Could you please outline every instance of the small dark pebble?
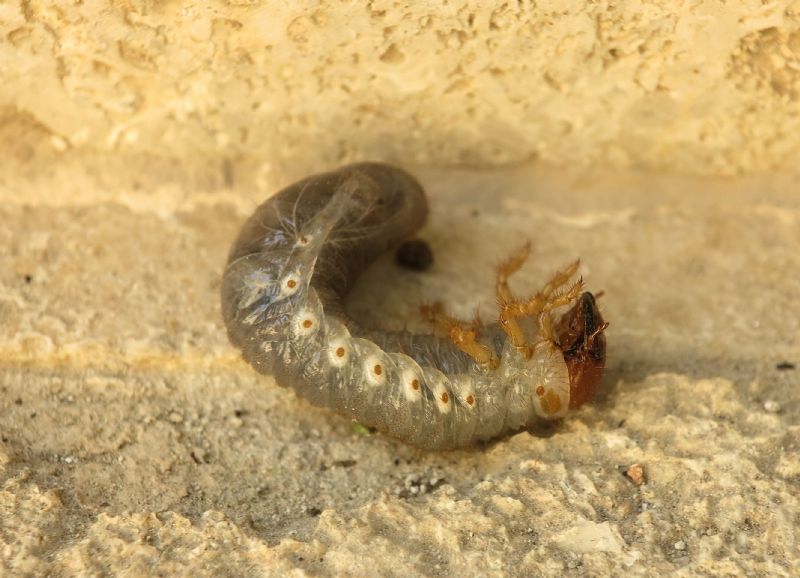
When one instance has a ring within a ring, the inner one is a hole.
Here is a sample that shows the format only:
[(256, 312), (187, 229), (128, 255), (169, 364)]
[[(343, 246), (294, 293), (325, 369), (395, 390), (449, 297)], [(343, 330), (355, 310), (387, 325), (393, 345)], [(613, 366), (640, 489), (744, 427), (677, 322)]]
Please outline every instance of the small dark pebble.
[(796, 367), (793, 363), (785, 361), (780, 363), (776, 364), (776, 369), (781, 371), (786, 370), (794, 370)]
[(396, 263), (402, 267), (416, 271), (426, 271), (433, 263), (433, 255), (430, 247), (424, 240), (418, 239), (413, 239), (403, 243), (398, 248), (395, 255)]
[(28, 284), (32, 283), (33, 279), (32, 275), (28, 274), (27, 274), (25, 275), (24, 276), (24, 280), (26, 284)]
[(245, 410), (238, 409), (234, 411), (234, 413), (235, 417), (240, 418), (248, 414), (248, 412), (249, 411)]
[(315, 517), (319, 516), (322, 512), (322, 510), (316, 507), (310, 507), (306, 509), (306, 513), (310, 516)]

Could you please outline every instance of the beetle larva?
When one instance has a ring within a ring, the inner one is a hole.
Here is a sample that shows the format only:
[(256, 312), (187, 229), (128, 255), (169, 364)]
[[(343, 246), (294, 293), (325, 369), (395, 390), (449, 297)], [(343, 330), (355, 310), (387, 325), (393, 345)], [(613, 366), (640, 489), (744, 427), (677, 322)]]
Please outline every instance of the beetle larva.
[(599, 383), (605, 359), (604, 323), (592, 294), (584, 291), (582, 280), (569, 283), (577, 269), (577, 262), (556, 273), (541, 290), (526, 300), (515, 298), (508, 286), (508, 277), (522, 265), (529, 251), (528, 245), (500, 266), (497, 278), (499, 322), (485, 326), (452, 318), (438, 306), (424, 308), (425, 316), (444, 336), (381, 331), (361, 327), (346, 315), (342, 299), (359, 273), (381, 253), (402, 241), (423, 225), (428, 205), (421, 185), (405, 171), (385, 164), (361, 163), (310, 177), (286, 188), (262, 204), (246, 222), (229, 255), (222, 286), (222, 308), (230, 339), (259, 373), (274, 375), (278, 384), (291, 387), (315, 405), (327, 407), (409, 443), (428, 449), (449, 449), (464, 446), (530, 425), (536, 418), (557, 418), (591, 398)]

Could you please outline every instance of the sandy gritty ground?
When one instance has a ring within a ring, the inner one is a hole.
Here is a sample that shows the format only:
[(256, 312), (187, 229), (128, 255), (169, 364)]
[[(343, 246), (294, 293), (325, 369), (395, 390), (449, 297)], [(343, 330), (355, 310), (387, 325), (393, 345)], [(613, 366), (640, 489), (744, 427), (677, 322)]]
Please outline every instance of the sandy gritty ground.
[(599, 399), (558, 424), (510, 436), (465, 452), (424, 453), (386, 437), (361, 433), (348, 421), (311, 405), (252, 371), (226, 341), (217, 294), (226, 252), (241, 222), (275, 184), (246, 163), (177, 165), (146, 158), (77, 156), (17, 164), (0, 181), (0, 575), (243, 576), (396, 576), (635, 575), (790, 576), (800, 563), (800, 250), (800, 178), (765, 177), (735, 180), (686, 179), (648, 174), (563, 173), (538, 167), (476, 172), (417, 170), (431, 196), (432, 218), (421, 234), (433, 247), (437, 264), (425, 274), (402, 271), (385, 258), (367, 273), (349, 302), (355, 316), (388, 327), (419, 326), (417, 307), (421, 301), (442, 298), (456, 312), (492, 314), (493, 263), (527, 238), (534, 242), (534, 258), (514, 280), (514, 287), (535, 289), (553, 269), (580, 255), (589, 287), (607, 292), (600, 302), (608, 321), (609, 367)]

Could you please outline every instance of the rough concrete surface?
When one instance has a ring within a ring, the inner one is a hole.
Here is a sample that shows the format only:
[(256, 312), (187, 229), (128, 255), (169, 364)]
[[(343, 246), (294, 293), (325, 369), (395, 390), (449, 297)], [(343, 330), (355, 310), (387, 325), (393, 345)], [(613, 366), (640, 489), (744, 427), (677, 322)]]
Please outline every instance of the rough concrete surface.
[[(244, 217), (267, 192), (259, 190), (257, 170), (230, 165), (215, 179), (208, 168), (130, 161), (124, 166), (100, 156), (46, 162), (38, 179), (2, 170), (0, 206), (0, 569), (12, 575), (432, 576), (599, 575), (791, 575), (800, 560), (797, 531), (800, 520), (800, 340), (800, 206), (797, 177), (718, 180), (613, 172), (572, 173), (533, 167), (484, 172), (416, 169), (431, 194), (432, 216), (422, 235), (432, 246), (437, 263), (425, 274), (399, 270), (388, 257), (369, 270), (350, 301), (355, 316), (389, 327), (421, 326), (416, 308), (422, 301), (442, 297), (456, 312), (492, 314), (493, 263), (528, 237), (535, 243), (535, 256), (513, 281), (518, 290), (537, 287), (551, 270), (580, 254), (589, 287), (606, 290), (600, 302), (609, 321), (609, 368), (599, 400), (555, 426), (518, 434), (466, 451), (427, 454), (380, 435), (361, 433), (346, 420), (309, 404), (254, 373), (226, 341), (218, 304), (220, 275), (227, 249)], [(85, 196), (62, 196), (60, 166), (71, 166)], [(145, 205), (142, 179), (161, 185)]]
[(733, 174), (780, 169), (795, 171), (800, 164), (800, 0), (635, 0), (623, 2), (564, 0), (497, 2), (454, 0), (440, 3), (379, 0), (286, 2), (273, 0), (86, 0), (79, 2), (27, 0), (0, 2), (0, 116), (21, 113), (44, 127), (57, 149), (84, 148), (161, 154), (185, 160), (208, 153), (221, 156), (258, 155), (275, 167), (332, 164), (374, 156), (406, 163), (493, 165), (538, 159), (557, 164), (649, 167), (702, 174)]
[[(0, 2), (0, 576), (533, 576), (797, 576), (800, 556), (800, 2), (414, 2), (120, 1), (47, 2)], [(432, 246), (436, 264), (424, 274), (398, 269), (388, 255), (366, 273), (349, 300), (350, 311), (364, 323), (423, 330), (418, 304), (440, 298), (455, 313), (493, 315), (494, 264), (529, 238), (534, 256), (511, 282), (518, 291), (536, 290), (552, 271), (580, 255), (582, 272), (610, 322), (608, 367), (599, 399), (563, 420), (464, 451), (428, 454), (360, 428), (257, 375), (226, 341), (217, 297), (226, 253), (240, 225), (260, 201), (283, 184), (348, 160), (392, 160), (416, 173), (429, 191), (432, 213), (421, 235)]]

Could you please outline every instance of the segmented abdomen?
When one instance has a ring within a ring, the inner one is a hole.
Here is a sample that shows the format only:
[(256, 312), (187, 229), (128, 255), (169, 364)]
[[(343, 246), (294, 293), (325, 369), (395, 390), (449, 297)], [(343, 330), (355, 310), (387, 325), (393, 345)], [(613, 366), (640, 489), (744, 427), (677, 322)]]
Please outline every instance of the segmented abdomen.
[(502, 370), (487, 372), (447, 340), (435, 336), (362, 329), (346, 315), (342, 300), (358, 274), (377, 256), (409, 236), (423, 224), (427, 214), (427, 202), (420, 184), (403, 170), (383, 164), (365, 163), (314, 176), (287, 187), (261, 205), (245, 224), (230, 253), (222, 284), (222, 309), (230, 339), (259, 373), (274, 375), (278, 384), (291, 387), (313, 404), (326, 407), (420, 447), (444, 450), (491, 438), (508, 429), (524, 426), (534, 414), (526, 385), (504, 377)]

